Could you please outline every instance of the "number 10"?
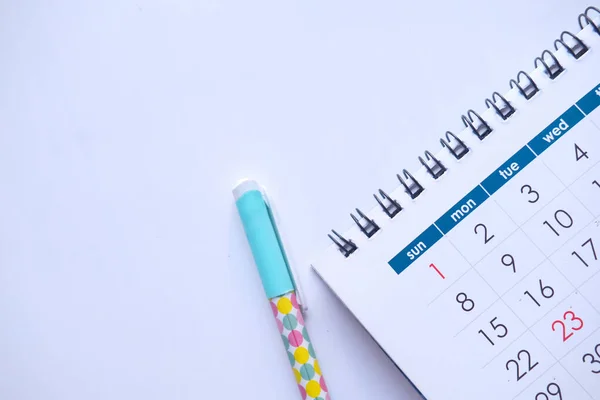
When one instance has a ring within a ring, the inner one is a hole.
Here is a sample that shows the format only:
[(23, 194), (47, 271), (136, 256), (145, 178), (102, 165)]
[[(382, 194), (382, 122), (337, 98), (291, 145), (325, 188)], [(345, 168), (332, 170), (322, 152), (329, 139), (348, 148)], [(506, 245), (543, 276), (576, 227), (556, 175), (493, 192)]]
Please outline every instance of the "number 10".
[[(573, 219), (567, 211), (560, 209), (554, 213), (554, 218), (556, 221), (562, 228), (567, 229), (572, 227), (574, 222)], [(553, 232), (556, 236), (560, 236), (560, 234), (548, 221), (544, 221), (543, 224), (549, 227)], [(560, 215), (563, 218), (559, 218)]]

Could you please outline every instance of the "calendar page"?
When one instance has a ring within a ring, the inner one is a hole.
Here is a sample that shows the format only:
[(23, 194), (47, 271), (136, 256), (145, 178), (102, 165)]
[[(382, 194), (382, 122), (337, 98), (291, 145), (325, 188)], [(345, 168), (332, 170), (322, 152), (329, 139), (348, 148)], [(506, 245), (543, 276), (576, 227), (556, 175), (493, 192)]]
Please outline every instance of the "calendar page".
[(541, 90), (528, 100), (515, 87), (504, 96), (517, 112), (503, 121), (492, 108), (480, 115), (494, 130), (482, 141), (467, 128), (458, 135), (471, 150), (458, 161), (445, 149), (436, 156), (448, 170), (436, 180), (424, 168), (413, 175), (426, 189), (412, 200), (401, 187), (389, 194), (404, 208), (392, 219), (378, 206), (366, 213), (381, 228), (369, 239), (355, 226), (342, 234), (356, 243), (357, 249), (345, 258), (333, 245), (312, 266), (427, 399), (600, 400), (600, 35), (587, 28), (578, 35), (591, 49), (578, 60), (562, 49), (554, 53), (566, 70), (552, 81), (541, 67), (529, 74)]

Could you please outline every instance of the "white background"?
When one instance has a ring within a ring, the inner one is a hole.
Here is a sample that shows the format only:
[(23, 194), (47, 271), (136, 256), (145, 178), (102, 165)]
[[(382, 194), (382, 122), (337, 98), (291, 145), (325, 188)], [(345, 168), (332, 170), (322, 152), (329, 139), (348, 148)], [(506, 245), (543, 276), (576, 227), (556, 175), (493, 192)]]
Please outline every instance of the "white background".
[(353, 207), (371, 208), (374, 190), (396, 188), (395, 172), (418, 167), (417, 156), (426, 148), (437, 150), (444, 131), (461, 129), (460, 115), (470, 108), (483, 111), (485, 98), (508, 89), (508, 81), (521, 69), (532, 70), (534, 57), (550, 46), (563, 29), (577, 31), (577, 17), (590, 0), (494, 1), (463, 0), (430, 2), (367, 1), (231, 1), (211, 0), (56, 2), (0, 1), (0, 399), (296, 399), (299, 395), (234, 206), (231, 188), (241, 177), (252, 177), (264, 184), (275, 202), (309, 302), (307, 321), (333, 399), (418, 399), (418, 395), (365, 332), (307, 266), (328, 243), (327, 230), (348, 228)]

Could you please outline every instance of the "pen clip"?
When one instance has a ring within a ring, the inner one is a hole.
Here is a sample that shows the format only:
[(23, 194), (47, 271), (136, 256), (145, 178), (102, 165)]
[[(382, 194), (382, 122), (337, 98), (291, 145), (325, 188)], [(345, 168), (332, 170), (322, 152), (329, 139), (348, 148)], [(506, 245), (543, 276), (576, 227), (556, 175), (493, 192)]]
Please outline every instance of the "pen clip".
[(264, 187), (260, 186), (261, 192), (267, 208), (270, 220), (276, 234), (279, 245), (288, 271), (290, 275), (296, 294), (298, 304), (302, 312), (305, 313), (308, 309), (296, 272), (291, 261), (291, 257), (287, 250), (279, 228), (281, 224), (277, 223), (280, 219), (276, 209), (272, 203), (270, 202), (265, 190)]

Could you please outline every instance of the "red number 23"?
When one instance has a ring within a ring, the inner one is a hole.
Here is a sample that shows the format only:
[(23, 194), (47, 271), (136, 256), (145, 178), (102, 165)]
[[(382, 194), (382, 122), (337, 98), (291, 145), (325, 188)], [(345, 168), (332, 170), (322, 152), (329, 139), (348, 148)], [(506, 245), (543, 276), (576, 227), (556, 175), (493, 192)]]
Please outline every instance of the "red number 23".
[[(582, 329), (584, 325), (584, 321), (580, 318), (576, 316), (574, 312), (570, 311), (564, 312), (563, 319), (565, 321), (572, 321), (574, 326), (569, 327), (571, 331), (578, 331)], [(556, 326), (559, 325), (562, 327), (563, 342), (565, 342), (574, 334), (573, 332), (567, 333), (567, 328), (564, 322), (560, 320), (557, 320), (552, 323), (552, 331), (556, 331)], [(576, 322), (579, 325), (575, 326)]]

